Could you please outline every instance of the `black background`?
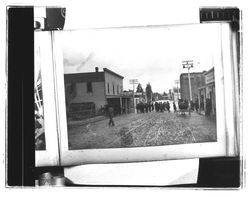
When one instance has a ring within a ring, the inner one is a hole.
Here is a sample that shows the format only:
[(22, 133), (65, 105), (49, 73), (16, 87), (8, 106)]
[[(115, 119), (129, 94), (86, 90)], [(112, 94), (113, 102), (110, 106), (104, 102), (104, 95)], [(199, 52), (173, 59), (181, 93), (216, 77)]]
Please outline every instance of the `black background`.
[(11, 186), (18, 185), (34, 185), (33, 180), (33, 172), (35, 163), (34, 134), (34, 41), (33, 20), (34, 16), (32, 7), (24, 8), (8, 8), (8, 21), (7, 25), (8, 31), (8, 103), (8, 116), (7, 114), (8, 128), (7, 163), (7, 184)]

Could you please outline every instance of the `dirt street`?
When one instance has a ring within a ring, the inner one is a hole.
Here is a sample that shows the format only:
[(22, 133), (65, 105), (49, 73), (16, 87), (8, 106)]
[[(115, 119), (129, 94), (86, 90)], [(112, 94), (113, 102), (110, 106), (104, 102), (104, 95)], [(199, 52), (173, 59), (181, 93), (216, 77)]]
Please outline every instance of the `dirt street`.
[(112, 127), (108, 126), (108, 119), (103, 120), (87, 124), (69, 129), (68, 133), (69, 141), (69, 150), (80, 149), (109, 148), (133, 147), (166, 145), (205, 142), (209, 142), (216, 141), (216, 122), (202, 115), (193, 112), (191, 117), (179, 115), (175, 113), (162, 112), (148, 112), (150, 113), (121, 115), (114, 118), (115, 126)]

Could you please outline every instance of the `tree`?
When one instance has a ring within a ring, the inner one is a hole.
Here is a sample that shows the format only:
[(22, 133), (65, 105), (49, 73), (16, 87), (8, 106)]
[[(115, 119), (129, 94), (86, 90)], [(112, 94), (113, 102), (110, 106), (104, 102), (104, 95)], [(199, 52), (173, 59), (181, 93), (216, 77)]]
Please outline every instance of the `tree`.
[(176, 92), (180, 92), (180, 91), (179, 87), (177, 90), (177, 87), (173, 87), (173, 92), (178, 93)]
[(146, 86), (146, 93), (147, 101), (152, 101), (152, 88), (149, 82)]
[(143, 89), (140, 83), (139, 83), (137, 87), (136, 92), (140, 92), (143, 93)]

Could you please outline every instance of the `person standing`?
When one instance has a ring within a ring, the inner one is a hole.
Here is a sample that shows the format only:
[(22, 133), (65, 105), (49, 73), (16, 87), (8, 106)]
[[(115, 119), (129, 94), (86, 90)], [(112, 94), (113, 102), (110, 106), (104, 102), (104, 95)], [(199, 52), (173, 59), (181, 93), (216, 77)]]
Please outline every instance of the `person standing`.
[(113, 105), (108, 105), (108, 109), (109, 123), (108, 122), (109, 126), (114, 126), (115, 125), (113, 119), (114, 114), (114, 110), (112, 106)]
[(163, 103), (161, 101), (160, 106), (160, 111), (163, 112), (164, 108), (163, 107)]
[(210, 116), (211, 111), (212, 109), (212, 105), (211, 100), (212, 99), (208, 98), (206, 100), (206, 109), (205, 114), (206, 116)]
[(175, 103), (173, 102), (174, 113), (175, 112), (176, 112), (177, 109)]
[(168, 101), (167, 100), (166, 107), (168, 112), (170, 112), (170, 105)]
[(199, 103), (198, 98), (196, 98), (195, 103), (195, 109), (197, 113), (199, 109)]

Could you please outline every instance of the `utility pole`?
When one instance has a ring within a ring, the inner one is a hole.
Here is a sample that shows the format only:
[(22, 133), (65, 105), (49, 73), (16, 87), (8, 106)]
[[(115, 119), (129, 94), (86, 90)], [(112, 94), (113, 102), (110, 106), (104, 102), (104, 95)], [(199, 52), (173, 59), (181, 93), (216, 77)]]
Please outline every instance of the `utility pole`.
[(189, 88), (190, 99), (189, 102), (189, 115), (191, 115), (191, 110), (190, 112), (191, 108), (190, 110), (191, 106), (192, 96), (191, 84), (190, 75), (190, 71), (189, 73), (190, 68), (193, 68), (193, 60), (185, 60), (187, 61), (182, 61), (182, 64), (183, 68), (187, 68), (188, 70), (188, 74)]
[(133, 101), (134, 113), (136, 111), (135, 108), (135, 102), (134, 89), (134, 85), (137, 84), (138, 84), (138, 79), (132, 79), (128, 81), (130, 82), (128, 83), (133, 84)]
[(175, 80), (175, 82), (177, 86), (177, 99), (179, 99), (179, 86), (177, 85), (181, 82), (179, 80)]

